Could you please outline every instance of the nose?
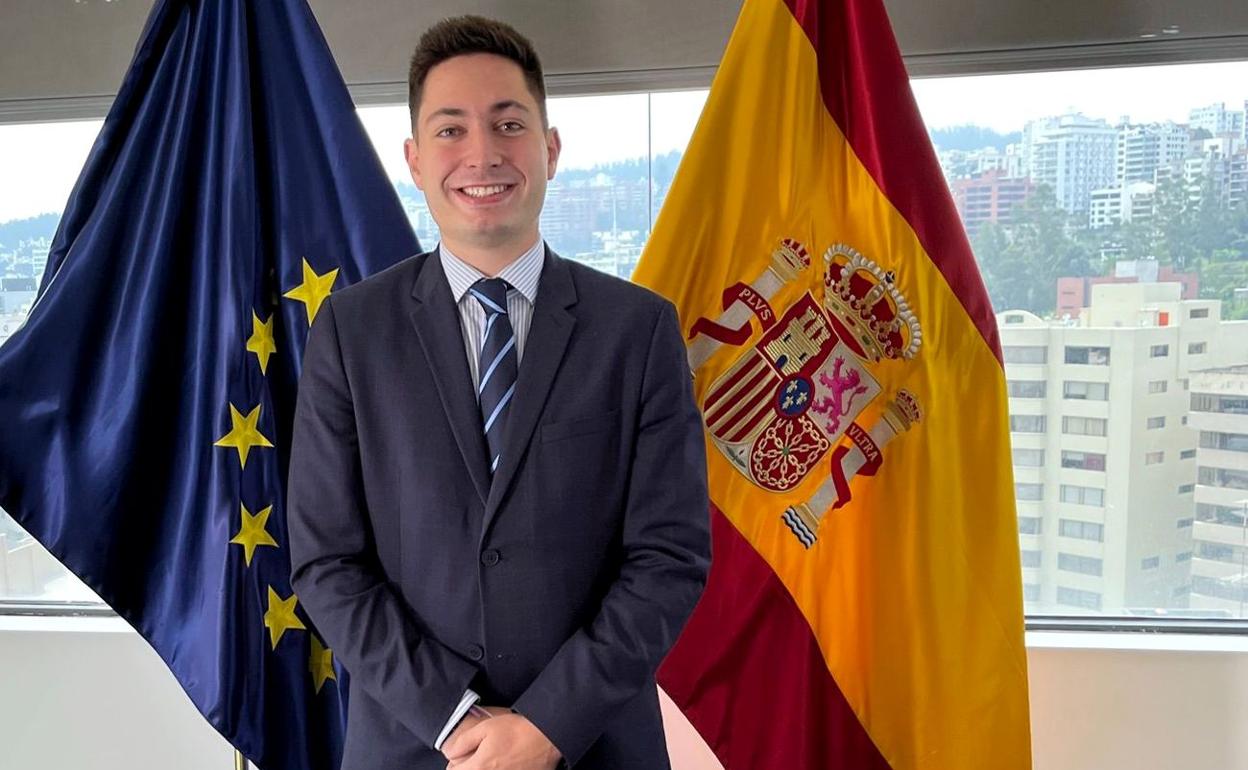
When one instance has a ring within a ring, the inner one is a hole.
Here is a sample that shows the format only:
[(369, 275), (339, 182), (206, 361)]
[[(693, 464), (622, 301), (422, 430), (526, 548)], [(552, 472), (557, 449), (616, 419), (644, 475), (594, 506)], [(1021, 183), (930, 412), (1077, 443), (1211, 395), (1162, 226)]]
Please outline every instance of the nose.
[(484, 127), (469, 136), (466, 159), (466, 163), (469, 167), (478, 169), (493, 168), (501, 165), (503, 160), (500, 140), (489, 127)]

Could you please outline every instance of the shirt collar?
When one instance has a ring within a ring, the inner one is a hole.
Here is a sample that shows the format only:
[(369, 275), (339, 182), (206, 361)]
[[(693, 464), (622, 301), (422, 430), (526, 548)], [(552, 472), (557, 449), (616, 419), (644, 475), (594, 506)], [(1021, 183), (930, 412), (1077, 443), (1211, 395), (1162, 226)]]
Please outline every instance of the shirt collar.
[[(532, 247), (502, 270), (497, 277), (501, 278), (526, 298), (530, 304), (534, 304), (544, 262), (545, 245), (543, 240), (540, 236)], [(438, 251), (442, 267), (449, 283), (454, 300), (458, 304), (471, 286), (479, 280), (488, 277), (452, 253), (443, 243), (439, 243)]]

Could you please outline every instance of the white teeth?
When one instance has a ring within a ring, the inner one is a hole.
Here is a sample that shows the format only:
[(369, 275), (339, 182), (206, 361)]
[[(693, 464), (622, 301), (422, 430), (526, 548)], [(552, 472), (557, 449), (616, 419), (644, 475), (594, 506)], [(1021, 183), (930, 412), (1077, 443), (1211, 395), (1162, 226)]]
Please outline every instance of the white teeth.
[(492, 185), (490, 186), (475, 186), (462, 188), (462, 192), (471, 197), (481, 198), (500, 193), (507, 189), (506, 185)]

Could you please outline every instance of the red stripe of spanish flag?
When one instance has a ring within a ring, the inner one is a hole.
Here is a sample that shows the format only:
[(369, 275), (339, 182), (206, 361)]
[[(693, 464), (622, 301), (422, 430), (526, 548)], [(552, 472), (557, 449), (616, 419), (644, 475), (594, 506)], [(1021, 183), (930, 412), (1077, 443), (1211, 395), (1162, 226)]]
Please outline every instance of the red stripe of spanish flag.
[(1010, 768), (1030, 766), (1021, 594), (1003, 377), (991, 309), (918, 115), (880, 0), (746, 0), (700, 122), (634, 278), (674, 300), (690, 337), (690, 360), (707, 423), (708, 474), (715, 511), (715, 561), (706, 596), (659, 675), (662, 683), (730, 770), (745, 768)]

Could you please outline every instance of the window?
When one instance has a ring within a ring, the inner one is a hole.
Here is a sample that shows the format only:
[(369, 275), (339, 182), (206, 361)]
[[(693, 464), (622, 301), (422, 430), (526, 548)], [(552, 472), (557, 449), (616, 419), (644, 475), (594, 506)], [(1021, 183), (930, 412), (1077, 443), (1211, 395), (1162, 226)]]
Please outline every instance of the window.
[(1188, 449), (1180, 452), (1180, 460), (1192, 459), (1196, 457), (1196, 449)]
[(1009, 364), (1045, 364), (1047, 360), (1047, 348), (1042, 346), (1004, 346), (1002, 350), (1004, 363)]
[(1040, 598), (1040, 587), (1038, 584), (1030, 583), (1024, 583), (1023, 587), (1024, 601), (1027, 602), (1038, 602)]
[(1059, 534), (1064, 537), (1100, 542), (1104, 542), (1104, 525), (1099, 523), (1068, 519), (1059, 519)]
[(1042, 533), (1042, 519), (1038, 517), (1018, 516), (1019, 529), (1019, 533), (1027, 535), (1038, 535)]
[(1238, 556), (1236, 547), (1231, 545), (1205, 541), (1203, 541), (1197, 544), (1196, 553), (1200, 558), (1205, 559), (1222, 562), (1231, 563), (1238, 561)]
[(1181, 553), (1176, 554), (1176, 563), (1180, 563), (1189, 562), (1193, 555), (1191, 551), (1179, 552)]
[(1196, 503), (1196, 520), (1204, 522), (1211, 522), (1236, 527), (1244, 527), (1244, 514), (1248, 512), (1243, 506), (1235, 507), (1217, 504), (1203, 503)]
[(1176, 524), (1178, 529), (1182, 529), (1191, 528), (1194, 523), (1193, 517), (1179, 518)]
[(1167, 392), (1167, 381), (1163, 380), (1149, 381), (1148, 390), (1148, 394), (1158, 394)]
[(1169, 354), (1169, 348), (1168, 344), (1151, 345), (1150, 352), (1150, 357), (1156, 358), (1159, 357), (1167, 357)]
[(1204, 448), (1248, 453), (1248, 434), (1205, 431), (1201, 431), (1199, 435), (1199, 446)]
[(1143, 559), (1141, 562), (1141, 569), (1146, 570), (1155, 569), (1160, 566), (1160, 556), (1152, 556)]
[(1193, 393), (1191, 397), (1191, 410), (1201, 412), (1213, 412), (1229, 414), (1248, 415), (1248, 397), (1228, 396), (1219, 396), (1202, 393)]
[(1075, 400), (1089, 400), (1106, 401), (1108, 397), (1108, 383), (1099, 382), (1065, 381), (1063, 387), (1063, 398)]
[(1024, 568), (1037, 568), (1041, 566), (1041, 551), (1024, 549), (1020, 551), (1021, 563)]
[(1013, 460), (1013, 464), (1018, 467), (1042, 467), (1044, 464), (1044, 450), (1040, 449), (1021, 449), (1017, 448), (1012, 450)]
[(1227, 489), (1248, 490), (1248, 468), (1244, 469), (1225, 468), (1206, 466), (1197, 466), (1197, 484)]
[(1195, 308), (1190, 311), (1189, 316), (1190, 319), (1194, 319), (1209, 318), (1209, 308)]
[(1066, 346), (1065, 351), (1065, 363), (1070, 364), (1109, 365), (1110, 359), (1110, 349), (1106, 347), (1078, 347)]
[[(49, 249), (60, 219), (60, 214), (102, 125), (102, 120), (37, 123), (0, 123), (0, 168), (5, 169), (0, 200), (0, 281), (0, 343), (4, 343), (26, 318), (47, 262)], [(93, 592), (69, 572), (36, 541), (0, 509), (0, 603), (10, 600), (56, 603), (102, 604)]]
[(1021, 324), (1025, 322), (1025, 317), (1021, 314), (1006, 314), (1004, 318), (1004, 322), (1009, 325)]
[(1144, 458), (1145, 465), (1154, 465), (1164, 462), (1164, 451), (1154, 451), (1145, 453), (1145, 460)]
[(1039, 501), (1043, 499), (1043, 485), (1039, 484), (1025, 483), (1015, 483), (1015, 496), (1017, 501)]
[(1177, 489), (1177, 494), (1189, 494), (1194, 492), (1195, 484), (1182, 484)]
[(1059, 604), (1097, 611), (1101, 610), (1102, 602), (1101, 594), (1095, 592), (1059, 586), (1057, 590), (1057, 600)]
[(1103, 571), (1103, 561), (1098, 558), (1059, 552), (1058, 557), (1058, 570), (1094, 576), (1101, 576)]
[(1164, 428), (1166, 423), (1166, 418), (1163, 416), (1153, 417), (1147, 418), (1146, 429), (1151, 430)]
[(1061, 463), (1063, 468), (1070, 468), (1097, 471), (1104, 471), (1106, 467), (1105, 454), (1063, 450)]
[(1046, 420), (1044, 415), (1010, 415), (1010, 428), (1011, 432), (1022, 433), (1044, 433), (1046, 428)]
[(1063, 418), (1063, 433), (1074, 435), (1106, 436), (1107, 420), (1101, 418), (1079, 417), (1068, 416)]
[(1104, 490), (1100, 488), (1072, 485), (1060, 485), (1061, 502), (1100, 507), (1104, 505)]
[(1008, 393), (1011, 398), (1044, 398), (1046, 394), (1046, 381), (1018, 380), (1011, 380), (1007, 381)]
[(1187, 349), (1188, 354), (1195, 355), (1207, 353), (1207, 342), (1197, 342), (1195, 343), (1189, 343)]

